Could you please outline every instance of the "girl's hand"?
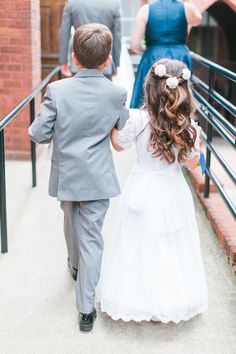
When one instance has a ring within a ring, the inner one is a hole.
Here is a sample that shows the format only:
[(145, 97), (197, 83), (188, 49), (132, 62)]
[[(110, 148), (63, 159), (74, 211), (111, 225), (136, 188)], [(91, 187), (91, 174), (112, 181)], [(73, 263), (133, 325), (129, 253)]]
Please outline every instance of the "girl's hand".
[(202, 142), (202, 129), (199, 125), (197, 128), (198, 129), (198, 133), (199, 145), (199, 150), (201, 150)]
[(193, 158), (189, 160), (185, 160), (184, 163), (184, 164), (188, 169), (189, 170), (193, 170), (197, 168), (199, 164), (200, 157), (200, 153), (194, 157)]
[(193, 158), (189, 159), (188, 159), (183, 162), (186, 167), (190, 170), (192, 170), (198, 167), (200, 158), (201, 148), (202, 139), (201, 138), (201, 134), (202, 128), (199, 126), (195, 125), (195, 129), (197, 130), (197, 135), (195, 144), (195, 148), (197, 153)]
[(123, 151), (124, 149), (122, 148), (118, 145), (117, 145), (116, 141), (117, 143), (117, 137), (119, 133), (119, 131), (115, 128), (113, 128), (111, 132), (111, 142), (114, 149), (119, 152)]
[(112, 144), (115, 144), (116, 142), (117, 137), (118, 133), (118, 130), (115, 128), (113, 128), (111, 132), (111, 140)]

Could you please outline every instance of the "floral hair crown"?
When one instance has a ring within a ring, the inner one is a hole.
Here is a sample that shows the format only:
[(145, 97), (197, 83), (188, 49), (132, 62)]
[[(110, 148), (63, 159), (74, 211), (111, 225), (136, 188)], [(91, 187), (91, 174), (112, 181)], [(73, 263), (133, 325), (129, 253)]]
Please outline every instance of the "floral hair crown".
[[(155, 74), (159, 77), (162, 77), (167, 74), (167, 71), (165, 65), (161, 64), (158, 64), (154, 66), (154, 70)], [(170, 89), (175, 89), (177, 88), (179, 83), (178, 78), (173, 76), (168, 78), (167, 77), (166, 84)], [(187, 68), (183, 68), (181, 77), (185, 80), (187, 81), (189, 80), (191, 76), (191, 72)]]

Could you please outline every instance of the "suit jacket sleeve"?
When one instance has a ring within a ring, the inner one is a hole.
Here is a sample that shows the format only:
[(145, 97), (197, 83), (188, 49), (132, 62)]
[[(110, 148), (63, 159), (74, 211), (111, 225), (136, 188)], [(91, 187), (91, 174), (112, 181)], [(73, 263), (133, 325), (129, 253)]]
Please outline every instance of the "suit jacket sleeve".
[(120, 66), (121, 45), (121, 4), (119, 0), (114, 17), (114, 21), (112, 29), (113, 39), (113, 48), (112, 50), (113, 62), (116, 68)]
[(68, 62), (69, 43), (71, 35), (72, 19), (72, 15), (70, 10), (69, 1), (67, 1), (64, 8), (60, 32), (60, 55), (59, 59), (61, 64), (67, 64)]
[(51, 86), (48, 86), (45, 94), (44, 99), (40, 107), (40, 112), (36, 117), (34, 121), (28, 130), (28, 133), (31, 140), (38, 143), (48, 143), (52, 140), (53, 127), (55, 123), (56, 117), (56, 111), (55, 104), (52, 93), (50, 87)]
[(122, 102), (122, 107), (119, 113), (119, 117), (115, 126), (118, 130), (122, 130), (126, 123), (129, 118), (129, 111), (126, 107), (127, 96), (127, 92), (126, 91), (123, 95)]

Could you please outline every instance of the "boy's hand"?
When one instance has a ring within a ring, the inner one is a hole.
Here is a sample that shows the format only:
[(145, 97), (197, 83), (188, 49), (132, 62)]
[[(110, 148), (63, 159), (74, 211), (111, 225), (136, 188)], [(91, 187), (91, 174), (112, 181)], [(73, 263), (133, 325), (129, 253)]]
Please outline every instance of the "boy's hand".
[(71, 77), (72, 75), (70, 68), (70, 65), (68, 64), (62, 64), (61, 66), (61, 70), (62, 74), (66, 77)]

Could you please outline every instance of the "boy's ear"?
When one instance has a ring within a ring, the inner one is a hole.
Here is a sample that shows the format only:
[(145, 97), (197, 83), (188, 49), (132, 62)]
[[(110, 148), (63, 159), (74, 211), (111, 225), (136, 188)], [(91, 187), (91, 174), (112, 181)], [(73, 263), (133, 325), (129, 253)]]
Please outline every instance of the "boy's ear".
[(71, 57), (72, 55), (72, 59), (74, 63), (77, 67), (81, 68), (81, 65), (78, 60), (74, 52), (72, 52)]
[(72, 52), (71, 55), (73, 61), (76, 66), (77, 64), (77, 59), (74, 52)]
[(112, 57), (110, 54), (104, 63), (104, 68), (108, 67), (111, 63), (112, 61)]

